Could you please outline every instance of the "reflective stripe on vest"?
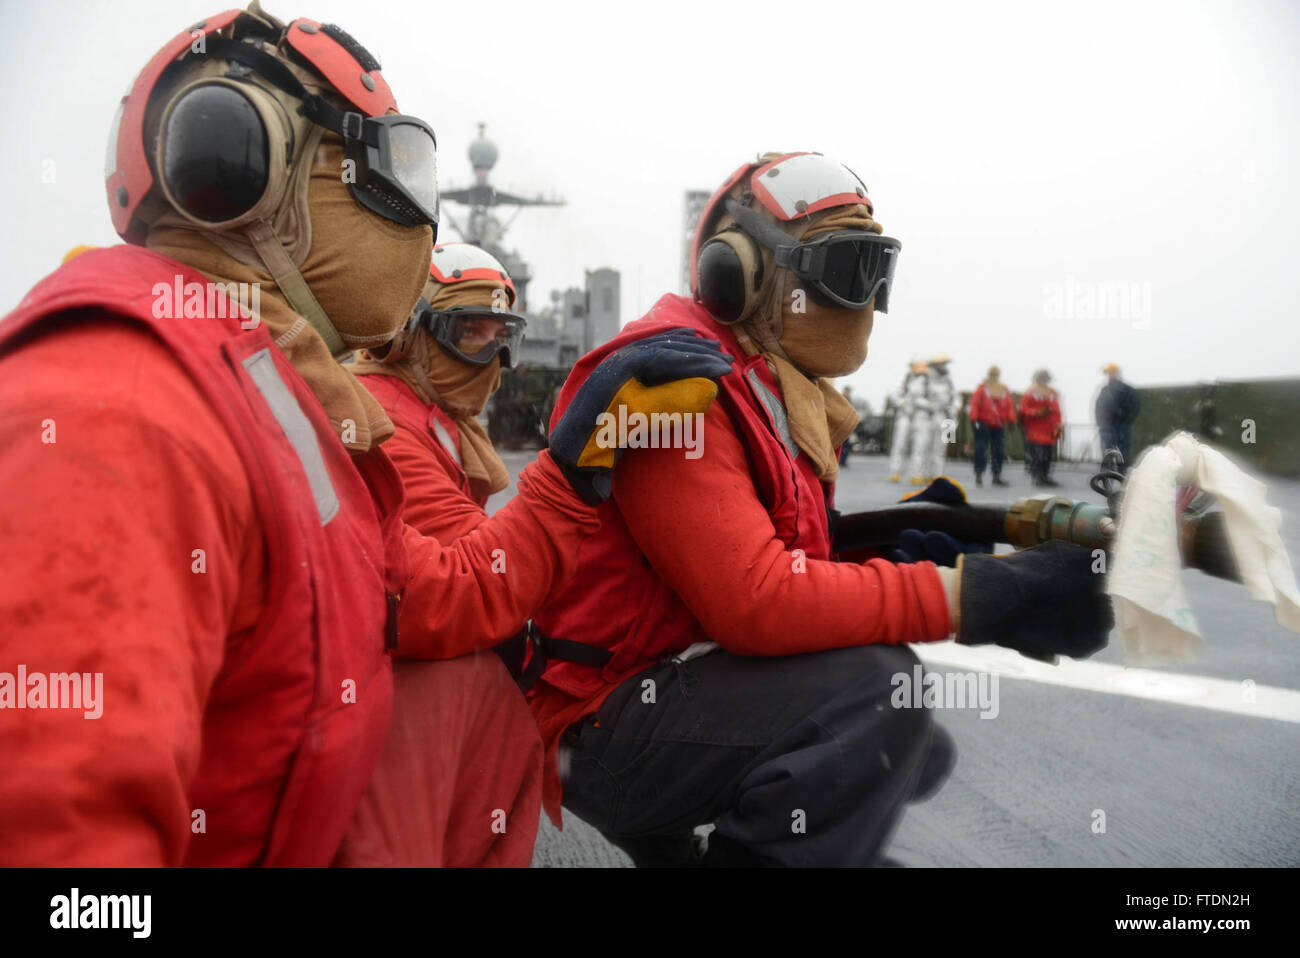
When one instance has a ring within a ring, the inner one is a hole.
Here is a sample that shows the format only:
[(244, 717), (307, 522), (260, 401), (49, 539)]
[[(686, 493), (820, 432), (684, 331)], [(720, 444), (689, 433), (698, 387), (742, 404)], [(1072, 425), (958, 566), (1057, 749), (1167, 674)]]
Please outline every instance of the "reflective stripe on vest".
[(436, 415), (430, 414), (430, 420), (433, 425), (435, 436), (450, 456), (458, 465), (462, 464), (460, 453), (453, 438), (448, 432)]
[(243, 360), (244, 367), (284, 432), (306, 474), (322, 525), (328, 524), (338, 513), (341, 505), (325, 464), (315, 432), (280, 376), (269, 350), (264, 348)]
[(775, 425), (780, 439), (793, 459), (797, 459), (801, 451), (793, 439), (789, 426), (787, 412), (780, 398), (773, 393), (759, 378), (756, 369), (752, 368), (746, 372), (746, 378), (771, 417)]

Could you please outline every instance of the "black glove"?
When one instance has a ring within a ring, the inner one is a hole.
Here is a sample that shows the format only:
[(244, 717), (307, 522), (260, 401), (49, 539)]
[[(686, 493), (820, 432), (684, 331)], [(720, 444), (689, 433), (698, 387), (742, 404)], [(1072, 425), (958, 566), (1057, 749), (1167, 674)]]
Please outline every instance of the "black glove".
[[(900, 534), (899, 545), (888, 554), (890, 561), (901, 563), (911, 563), (919, 561), (930, 561), (943, 566), (954, 567), (959, 553), (992, 553), (994, 543), (984, 542), (964, 542), (940, 531), (925, 533), (915, 529), (907, 529)], [(967, 502), (964, 490), (953, 480), (945, 476), (938, 476), (922, 490), (901, 497), (900, 502), (938, 502), (958, 508), (967, 508)]]
[(986, 424), (980, 421), (974, 421), (972, 424), (972, 429), (975, 434), (980, 434), (986, 430)]
[(1060, 654), (1080, 659), (1089, 656), (1105, 646), (1114, 623), (1110, 600), (1104, 591), (1105, 575), (1093, 571), (1093, 556), (1089, 548), (1056, 540), (1004, 556), (969, 555), (961, 562), (958, 642), (966, 645), (994, 643), (1042, 660)]
[(890, 551), (888, 558), (895, 563), (912, 563), (920, 561), (929, 561), (942, 566), (955, 567), (959, 554), (987, 554), (993, 551), (993, 543), (981, 542), (964, 542), (942, 531), (922, 532), (916, 529), (906, 529), (899, 535), (899, 547)]

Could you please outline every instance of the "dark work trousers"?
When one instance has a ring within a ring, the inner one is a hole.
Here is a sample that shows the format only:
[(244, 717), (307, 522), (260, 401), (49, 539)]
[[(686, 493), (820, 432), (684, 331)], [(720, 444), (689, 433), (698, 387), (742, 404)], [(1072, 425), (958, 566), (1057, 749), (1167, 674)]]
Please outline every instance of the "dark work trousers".
[(1004, 431), (1003, 427), (993, 428), (984, 426), (974, 434), (974, 470), (976, 477), (982, 477), (986, 467), (989, 453), (991, 452), (992, 475), (995, 479), (1000, 477), (1004, 460)]
[(1026, 442), (1025, 446), (1027, 468), (1032, 478), (1041, 481), (1049, 478), (1054, 447), (1049, 444), (1045, 444)]
[(1103, 457), (1106, 450), (1110, 448), (1118, 448), (1123, 458), (1123, 465), (1120, 471), (1125, 474), (1131, 464), (1130, 459), (1131, 427), (1127, 422), (1100, 427)]
[[(648, 668), (617, 687), (596, 716), (568, 728), (563, 739), (569, 751), (569, 771), (564, 784), (564, 805), (630, 854), (638, 866), (690, 864), (694, 827), (714, 823), (702, 865), (856, 866), (878, 864), (905, 802), (915, 794), (934, 737), (937, 753), (947, 733), (937, 736), (929, 709), (892, 707), (895, 674), (911, 676), (918, 657), (906, 646), (873, 645), (778, 658), (740, 657), (721, 650), (684, 662), (669, 661)], [(952, 752), (939, 778), (951, 768)]]

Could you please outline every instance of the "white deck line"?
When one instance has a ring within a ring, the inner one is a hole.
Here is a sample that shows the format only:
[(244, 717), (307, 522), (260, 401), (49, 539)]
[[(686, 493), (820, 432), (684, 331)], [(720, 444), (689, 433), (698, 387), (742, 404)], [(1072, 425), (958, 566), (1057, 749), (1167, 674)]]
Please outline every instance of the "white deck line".
[(1037, 662), (1010, 650), (995, 646), (965, 646), (949, 642), (920, 643), (910, 646), (927, 666), (942, 666), (1110, 694), (1120, 695), (1262, 718), (1300, 723), (1300, 692), (1260, 684), (1247, 678), (1237, 681), (1061, 658), (1058, 665)]

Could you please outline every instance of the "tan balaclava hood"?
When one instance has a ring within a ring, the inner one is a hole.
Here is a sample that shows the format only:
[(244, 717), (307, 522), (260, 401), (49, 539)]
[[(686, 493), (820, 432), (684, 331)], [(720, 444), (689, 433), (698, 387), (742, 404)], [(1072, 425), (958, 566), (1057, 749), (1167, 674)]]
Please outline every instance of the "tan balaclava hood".
[[(272, 168), (270, 191), (283, 191), (277, 207), (261, 218), (224, 230), (207, 229), (181, 215), (160, 198), (149, 199), (147, 247), (196, 268), (214, 282), (259, 283), (261, 318), (273, 339), (309, 385), (348, 448), (361, 453), (391, 435), (393, 427), (377, 402), (336, 360), (336, 354), (386, 342), (407, 318), (427, 277), (433, 237), (429, 226), (400, 226), (358, 205), (343, 177), (345, 154), (341, 139), (296, 113), (294, 102), (252, 75), (238, 80), (249, 96), (276, 101), (286, 126), (279, 134), (295, 147), (284, 168)], [(194, 81), (228, 76), (229, 65), (217, 58), (200, 61), (177, 78), (169, 95), (155, 97), (145, 118), (146, 138), (158, 134), (164, 112), (174, 93)], [(315, 74), (280, 56), (280, 61), (308, 89), (343, 107), (344, 101)], [(254, 4), (250, 12), (278, 25)]]
[[(847, 375), (860, 367), (865, 360), (874, 317), (874, 305), (858, 310), (823, 305), (806, 293), (799, 295), (799, 280), (791, 271), (774, 268), (772, 251), (758, 245), (763, 258), (763, 281), (752, 313), (735, 328), (741, 346), (749, 355), (760, 351), (780, 383), (793, 439), (812, 461), (819, 477), (826, 482), (838, 477), (838, 460), (834, 449), (852, 433), (860, 415), (834, 386), (831, 377)], [(831, 230), (856, 229), (882, 234), (883, 230), (862, 204), (832, 208), (802, 221), (773, 222), (796, 238), (811, 238)], [(717, 232), (734, 224), (730, 216), (722, 217)]]
[[(475, 497), (484, 497), (508, 487), (508, 472), (478, 418), (499, 385), (501, 376), (499, 355), (483, 367), (468, 363), (448, 353), (422, 328), (414, 332), (406, 357), (396, 362), (382, 363), (364, 352), (352, 368), (357, 375), (379, 374), (396, 376), (409, 385), (426, 404), (439, 406), (455, 420), (459, 431), (461, 462)], [(451, 285), (443, 285), (429, 278), (422, 295), (434, 310), (446, 310), (458, 306), (494, 307), (494, 293), (507, 288), (504, 283), (491, 280), (469, 280)]]

